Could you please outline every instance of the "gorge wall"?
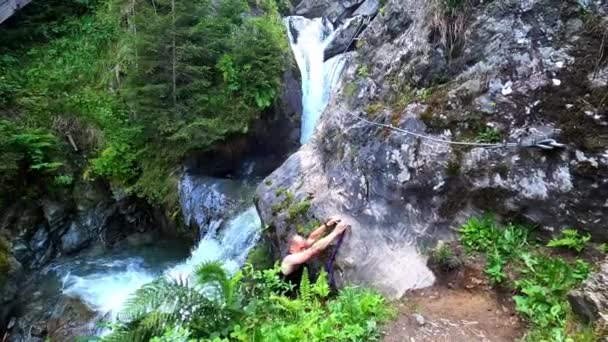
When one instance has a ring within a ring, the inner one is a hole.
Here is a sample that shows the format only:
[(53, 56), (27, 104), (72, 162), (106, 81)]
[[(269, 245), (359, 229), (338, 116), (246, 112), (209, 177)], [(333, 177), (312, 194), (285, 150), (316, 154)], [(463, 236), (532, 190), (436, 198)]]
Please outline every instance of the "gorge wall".
[[(295, 14), (311, 17), (325, 16), (337, 24), (365, 10), (360, 19), (365, 28), (351, 47), (346, 39), (347, 64), (339, 87), (321, 117), (311, 141), (293, 155), (258, 187), (258, 206), (264, 223), (271, 226), (275, 242), (282, 255), (286, 253), (286, 241), (298, 227), (313, 219), (323, 220), (329, 215), (339, 215), (353, 225), (338, 255), (336, 274), (339, 284), (356, 283), (376, 286), (391, 297), (400, 297), (406, 289), (428, 285), (434, 280), (419, 250), (451, 235), (467, 217), (492, 211), (506, 220), (522, 220), (553, 232), (569, 226), (590, 232), (599, 242), (608, 240), (605, 218), (608, 213), (608, 98), (607, 1), (542, 0), (464, 1), (389, 0), (385, 2), (304, 0), (296, 7)], [(477, 148), (433, 142), (363, 122), (351, 114), (445, 141), (488, 142), (527, 142), (547, 138), (555, 139), (566, 147), (549, 151), (539, 148)]]

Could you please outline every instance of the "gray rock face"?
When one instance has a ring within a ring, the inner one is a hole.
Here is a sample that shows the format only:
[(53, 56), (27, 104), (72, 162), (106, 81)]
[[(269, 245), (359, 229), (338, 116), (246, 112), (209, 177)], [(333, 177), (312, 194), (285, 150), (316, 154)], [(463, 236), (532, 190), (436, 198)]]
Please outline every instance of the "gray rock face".
[(346, 25), (342, 26), (336, 30), (334, 38), (328, 45), (325, 49), (324, 54), (324, 60), (327, 60), (337, 55), (344, 53), (350, 46), (356, 42), (352, 39), (362, 30), (364, 24), (364, 20), (363, 16), (356, 16), (348, 21)]
[(48, 332), (48, 337), (53, 341), (70, 341), (87, 336), (94, 336), (96, 329), (95, 321), (101, 318), (98, 314), (79, 299), (63, 296), (56, 305), (47, 323), (46, 328)]
[(588, 321), (597, 322), (598, 326), (604, 327), (608, 330), (608, 258), (601, 266), (600, 270), (596, 273), (592, 274), (579, 288), (570, 292), (568, 298), (574, 312), (578, 314)]
[(299, 3), (295, 10), (295, 14), (304, 16), (308, 18), (327, 17), (333, 22), (344, 19), (354, 12), (365, 0), (304, 0)]
[[(338, 284), (361, 283), (375, 286), (393, 298), (401, 296), (407, 288), (426, 286), (433, 280), (418, 249), (449, 237), (468, 217), (489, 211), (506, 218), (520, 217), (554, 232), (569, 226), (586, 230), (599, 240), (608, 240), (604, 217), (608, 217), (608, 101), (601, 100), (608, 90), (603, 86), (592, 88), (588, 77), (595, 65), (589, 58), (601, 43), (601, 37), (588, 32), (579, 24), (581, 6), (575, 1), (536, 0), (504, 3), (494, 2), (478, 4), (459, 19), (442, 17), (442, 11), (426, 0), (389, 0), (363, 33), (342, 78), (342, 84), (322, 116), (312, 140), (289, 159), (258, 188), (258, 206), (264, 223), (273, 227), (278, 248), (285, 254), (287, 242), (297, 225), (313, 218), (323, 220), (329, 215), (341, 215), (353, 225), (337, 257)], [(552, 136), (567, 147), (563, 149), (548, 151), (532, 148), (495, 149), (460, 147), (417, 138), (360, 121), (351, 114), (440, 140), (477, 141), (488, 128), (496, 134), (494, 141), (528, 142)], [(292, 194), (295, 203), (311, 196), (311, 207), (306, 216), (293, 220), (284, 209), (286, 190)], [(362, 65), (368, 68), (366, 76), (356, 72)], [(597, 10), (594, 15), (602, 16), (604, 12)]]
[(70, 225), (66, 232), (61, 237), (61, 249), (63, 253), (71, 254), (79, 251), (86, 247), (101, 233), (105, 231), (109, 224), (110, 220), (116, 209), (114, 206), (107, 206), (103, 203), (100, 203), (96, 208), (80, 213)]
[(361, 5), (353, 14), (355, 16), (361, 15), (362, 16), (372, 16), (376, 14), (380, 8), (380, 4), (379, 0), (365, 0)]
[(69, 204), (64, 202), (55, 201), (55, 200), (46, 199), (42, 201), (42, 209), (44, 213), (44, 217), (49, 226), (51, 232), (61, 234), (66, 230), (69, 218)]

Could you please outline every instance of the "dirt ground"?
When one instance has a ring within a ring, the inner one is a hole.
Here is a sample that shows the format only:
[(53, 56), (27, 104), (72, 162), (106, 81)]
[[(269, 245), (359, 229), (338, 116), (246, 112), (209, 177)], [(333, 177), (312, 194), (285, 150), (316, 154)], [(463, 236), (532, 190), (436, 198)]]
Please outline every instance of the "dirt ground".
[(426, 289), (410, 291), (396, 305), (399, 311), (397, 319), (385, 328), (384, 342), (474, 342), (478, 341), (507, 342), (515, 341), (522, 336), (524, 330), (520, 321), (514, 310), (514, 306), (509, 294), (501, 294), (492, 289), (483, 275), (483, 267), (465, 267), (457, 271), (446, 274), (444, 278), (437, 281), (437, 285)]
[(522, 330), (519, 320), (511, 308), (499, 302), (494, 294), (477, 291), (469, 291), (465, 289), (451, 289), (441, 286), (412, 292), (398, 305), (399, 313), (397, 320), (387, 328), (384, 342), (470, 342), (477, 341), (510, 342), (515, 340), (521, 336)]

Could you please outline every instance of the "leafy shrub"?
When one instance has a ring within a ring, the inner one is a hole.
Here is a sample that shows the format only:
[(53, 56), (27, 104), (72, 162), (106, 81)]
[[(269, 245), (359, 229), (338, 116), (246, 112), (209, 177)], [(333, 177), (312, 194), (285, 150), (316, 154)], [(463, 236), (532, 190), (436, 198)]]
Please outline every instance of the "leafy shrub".
[(489, 127), (486, 127), (486, 128), (482, 130), (478, 133), (476, 141), (480, 143), (498, 143), (502, 140), (500, 132), (497, 129)]
[(434, 264), (438, 265), (442, 270), (447, 271), (452, 270), (456, 268), (460, 265), (460, 261), (454, 252), (453, 248), (448, 244), (441, 241), (430, 253), (430, 261)]
[(364, 78), (369, 77), (370, 73), (369, 74), (369, 69), (367, 65), (361, 65), (357, 70), (357, 75)]
[(487, 215), (482, 217), (474, 217), (468, 220), (459, 230), (461, 243), (469, 252), (476, 251), (487, 252), (495, 243), (498, 239), (498, 231), (495, 225), (493, 216)]
[(587, 243), (592, 237), (588, 234), (584, 235), (580, 235), (578, 231), (574, 229), (564, 229), (561, 234), (561, 237), (552, 239), (547, 245), (548, 247), (563, 248), (571, 249), (580, 252), (586, 247)]
[(74, 180), (72, 175), (64, 174), (60, 175), (58, 175), (54, 177), (54, 184), (60, 186), (68, 186), (72, 185)]
[(301, 216), (306, 214), (309, 210), (312, 204), (311, 200), (312, 199), (308, 198), (300, 202), (289, 207), (287, 214), (287, 219), (291, 221)]
[(102, 338), (103, 341), (152, 341), (156, 342), (197, 341), (229, 342), (264, 341), (372, 341), (378, 338), (380, 324), (393, 317), (393, 311), (381, 296), (371, 291), (357, 288), (345, 288), (335, 298), (331, 297), (326, 273), (321, 273), (315, 282), (311, 282), (306, 270), (303, 275), (298, 298), (284, 296), (291, 287), (280, 279), (278, 268), (256, 271), (249, 265), (234, 277), (229, 278), (218, 263), (201, 265), (196, 272), (197, 283), (193, 286), (180, 282), (174, 282), (161, 279), (138, 290), (128, 302), (122, 316), (126, 320), (113, 326), (111, 334)]

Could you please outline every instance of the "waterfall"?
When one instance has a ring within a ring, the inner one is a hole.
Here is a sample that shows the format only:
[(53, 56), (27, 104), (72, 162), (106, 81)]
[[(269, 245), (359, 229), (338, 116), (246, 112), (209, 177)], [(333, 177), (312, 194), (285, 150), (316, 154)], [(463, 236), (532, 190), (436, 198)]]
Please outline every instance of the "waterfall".
[(211, 231), (206, 234), (193, 251), (191, 256), (185, 261), (173, 267), (165, 272), (166, 276), (173, 279), (188, 279), (192, 274), (196, 266), (204, 262), (213, 261), (220, 261), (229, 273), (235, 273), (246, 260), (249, 250), (254, 246), (258, 239), (261, 229), (261, 221), (254, 206), (252, 206), (244, 211), (228, 222), (227, 226), (220, 234)]
[(300, 142), (304, 144), (308, 142), (314, 131), (316, 124), (329, 100), (333, 89), (337, 84), (345, 64), (345, 59), (343, 55), (338, 55), (324, 62), (324, 50), (332, 40), (336, 31), (329, 20), (322, 18), (309, 19), (301, 16), (291, 16), (284, 19), (292, 49), (301, 74), (302, 92), (302, 103), (303, 107)]
[(206, 232), (187, 259), (181, 262), (164, 262), (158, 265), (158, 255), (164, 248), (157, 248), (152, 251), (144, 248), (156, 258), (136, 256), (113, 255), (107, 258), (92, 257), (86, 260), (74, 261), (55, 267), (54, 271), (62, 276), (63, 293), (69, 296), (80, 298), (102, 315), (115, 318), (122, 308), (127, 298), (143, 285), (161, 276), (177, 280), (185, 280), (190, 278), (196, 266), (209, 261), (219, 261), (230, 274), (236, 272), (245, 262), (249, 251), (258, 240), (261, 230), (261, 221), (255, 208), (246, 203), (251, 203), (253, 187), (243, 181), (237, 181), (193, 176), (185, 173), (180, 182), (180, 198), (185, 219), (198, 223), (207, 225)]

